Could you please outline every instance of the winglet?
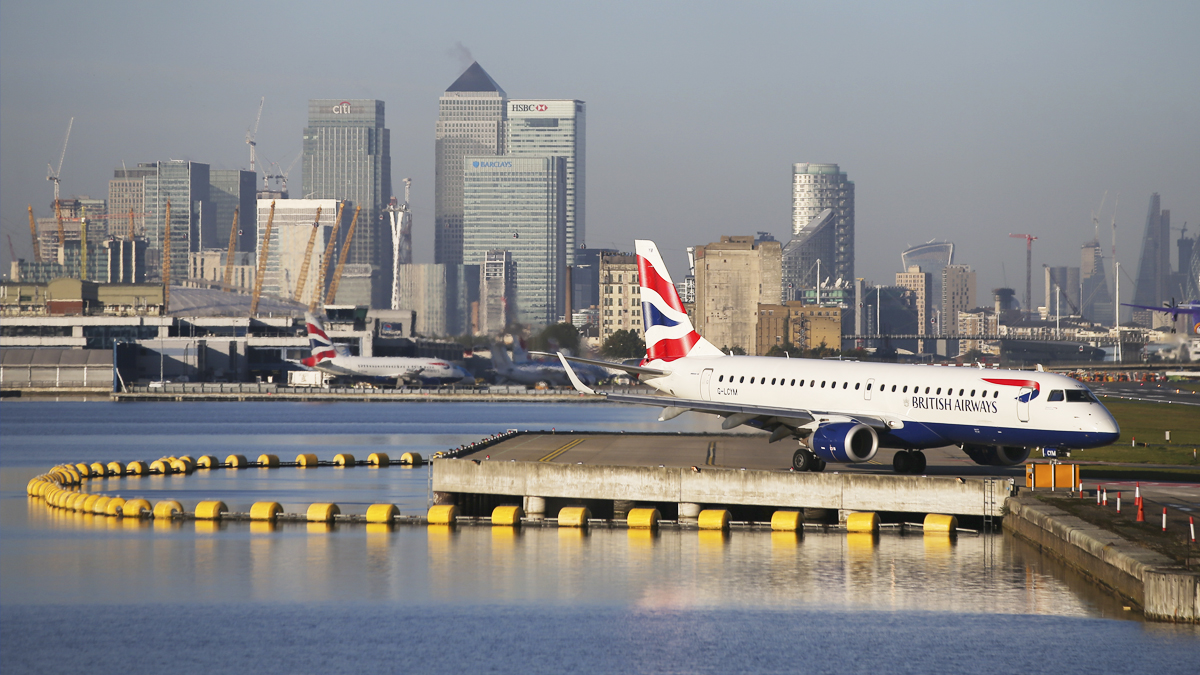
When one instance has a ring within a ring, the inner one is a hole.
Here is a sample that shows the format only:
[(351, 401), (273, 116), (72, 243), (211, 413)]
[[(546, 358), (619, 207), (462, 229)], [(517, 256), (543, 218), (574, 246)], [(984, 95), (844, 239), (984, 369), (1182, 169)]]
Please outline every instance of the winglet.
[(571, 382), (575, 389), (583, 393), (594, 395), (596, 392), (582, 382), (574, 372), (564, 354), (560, 350), (557, 355), (565, 370)]

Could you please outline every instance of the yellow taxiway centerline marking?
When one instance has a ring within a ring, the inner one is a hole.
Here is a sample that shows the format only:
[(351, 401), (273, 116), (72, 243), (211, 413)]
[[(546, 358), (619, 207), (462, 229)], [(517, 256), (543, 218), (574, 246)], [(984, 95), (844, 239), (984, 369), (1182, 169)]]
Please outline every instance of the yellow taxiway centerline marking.
[(576, 439), (542, 457), (537, 461), (542, 462), (551, 462), (567, 451), (575, 447), (587, 439)]

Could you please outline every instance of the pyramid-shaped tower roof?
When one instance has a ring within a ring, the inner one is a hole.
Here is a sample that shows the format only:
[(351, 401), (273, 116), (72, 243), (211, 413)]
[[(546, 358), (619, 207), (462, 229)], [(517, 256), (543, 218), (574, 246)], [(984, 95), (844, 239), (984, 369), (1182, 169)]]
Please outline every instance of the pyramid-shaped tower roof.
[(502, 97), (506, 97), (506, 93), (477, 62), (473, 62), (445, 92), (496, 92)]

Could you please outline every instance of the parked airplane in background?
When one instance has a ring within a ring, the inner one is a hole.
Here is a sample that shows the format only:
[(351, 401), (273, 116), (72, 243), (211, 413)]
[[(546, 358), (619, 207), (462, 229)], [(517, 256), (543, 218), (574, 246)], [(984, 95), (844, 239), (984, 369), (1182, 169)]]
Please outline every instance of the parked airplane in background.
[(1158, 312), (1170, 314), (1173, 325), (1178, 319), (1179, 315), (1185, 315), (1189, 317), (1189, 321), (1193, 326), (1192, 330), (1194, 334), (1200, 335), (1200, 301), (1186, 301), (1181, 304), (1177, 303), (1173, 298), (1169, 305), (1165, 304), (1160, 307), (1141, 305), (1139, 304), (1121, 303), (1126, 306)]
[(343, 345), (333, 343), (324, 331), (322, 322), (310, 312), (306, 317), (306, 326), (312, 354), (298, 362), (305, 367), (334, 375), (362, 380), (415, 384), (451, 384), (470, 378), (470, 374), (460, 367), (440, 359), (397, 357), (361, 357), (351, 356), (348, 349)]
[(643, 382), (663, 392), (664, 396), (608, 394), (607, 400), (663, 407), (660, 421), (691, 411), (722, 416), (724, 430), (745, 424), (771, 433), (769, 443), (790, 437), (800, 439), (802, 446), (791, 455), (794, 470), (823, 470), (827, 462), (858, 463), (873, 460), (880, 447), (898, 448), (892, 464), (897, 473), (920, 473), (927, 465), (922, 450), (956, 444), (979, 465), (1008, 466), (1024, 463), (1033, 447), (1084, 448), (1113, 444), (1120, 436), (1117, 422), (1086, 386), (1071, 378), (1053, 373), (989, 369), (725, 355), (695, 331), (653, 241), (637, 240), (636, 247), (648, 354), (638, 367), (558, 355), (578, 391), (595, 393), (573, 374), (569, 361), (600, 365), (638, 374)]
[[(513, 354), (512, 358), (503, 344), (495, 343), (492, 347), (492, 357), (493, 367), (501, 380), (532, 386), (543, 384), (547, 386), (571, 386), (571, 381), (564, 367), (557, 361), (549, 361), (531, 360), (527, 351), (520, 344), (518, 340), (513, 342)], [(586, 384), (591, 385), (612, 377), (604, 368), (589, 365), (576, 370), (576, 375)]]

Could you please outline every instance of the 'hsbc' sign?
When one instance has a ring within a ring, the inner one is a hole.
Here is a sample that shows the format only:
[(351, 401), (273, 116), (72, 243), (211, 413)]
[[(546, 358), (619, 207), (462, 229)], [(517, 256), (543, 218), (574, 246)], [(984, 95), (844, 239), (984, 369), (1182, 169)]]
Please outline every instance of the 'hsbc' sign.
[(510, 112), (544, 112), (548, 110), (548, 105), (540, 103), (536, 104), (528, 104), (512, 103), (510, 106)]

